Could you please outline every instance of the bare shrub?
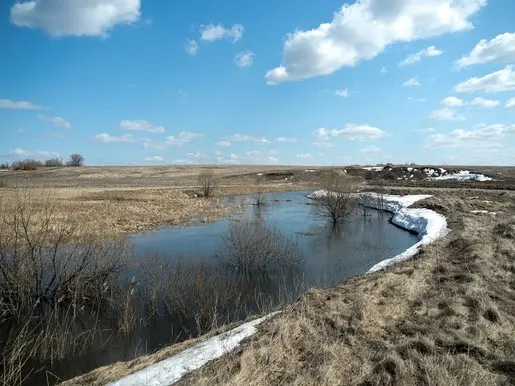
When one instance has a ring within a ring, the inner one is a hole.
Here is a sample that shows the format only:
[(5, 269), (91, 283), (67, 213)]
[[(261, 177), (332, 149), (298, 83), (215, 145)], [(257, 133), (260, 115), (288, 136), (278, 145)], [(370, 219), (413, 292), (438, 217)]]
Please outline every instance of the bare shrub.
[(63, 163), (61, 159), (56, 157), (57, 158), (52, 158), (45, 160), (44, 165), (46, 167), (62, 167), (63, 165)]
[(253, 204), (257, 206), (261, 206), (266, 204), (264, 192), (264, 179), (262, 175), (261, 176), (257, 176), (255, 183), (256, 187), (256, 191), (253, 195)]
[(340, 176), (334, 174), (330, 174), (322, 181), (319, 187), (324, 193), (318, 196), (313, 198), (317, 211), (320, 216), (331, 218), (333, 224), (343, 221), (356, 209), (357, 200), (355, 194), (358, 189), (358, 185), (356, 181), (350, 177)]
[(9, 163), (8, 162), (0, 164), (0, 170), (8, 170), (10, 167)]
[(297, 244), (283, 235), (279, 229), (269, 225), (264, 222), (255, 222), (248, 220), (235, 221), (230, 224), (227, 233), (222, 236), (222, 249), (220, 253), (225, 264), (231, 267), (237, 272), (250, 276), (258, 274), (271, 274), (290, 271), (300, 263), (301, 259), (301, 251)]
[(12, 170), (19, 171), (25, 171), (36, 170), (44, 165), (39, 161), (32, 159), (24, 159), (26, 160), (17, 161), (13, 162), (11, 166)]
[(212, 196), (217, 186), (218, 182), (212, 170), (204, 170), (199, 174), (198, 179), (198, 183), (200, 184), (202, 195), (207, 198)]
[(84, 158), (81, 154), (75, 153), (70, 155), (69, 159), (66, 164), (68, 166), (75, 167), (79, 167), (84, 166), (85, 159)]
[(0, 377), (0, 384), (19, 384), (36, 369), (36, 364), (51, 363), (67, 357), (87, 352), (91, 345), (105, 342), (106, 338), (98, 322), (101, 314), (116, 321), (121, 307), (117, 302), (113, 302), (120, 274), (124, 268), (130, 255), (130, 250), (124, 242), (99, 242), (92, 240), (70, 243), (81, 225), (77, 222), (58, 214), (51, 197), (31, 189), (4, 192), (0, 199), (0, 280), (0, 353), (4, 372)]

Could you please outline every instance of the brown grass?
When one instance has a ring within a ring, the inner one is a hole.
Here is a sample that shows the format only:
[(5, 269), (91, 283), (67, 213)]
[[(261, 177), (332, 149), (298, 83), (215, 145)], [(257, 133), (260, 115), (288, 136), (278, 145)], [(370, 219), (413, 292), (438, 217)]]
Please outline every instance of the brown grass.
[[(351, 279), (333, 288), (325, 290), (313, 289), (295, 303), (285, 307), (282, 313), (262, 325), (260, 333), (247, 341), (238, 350), (210, 363), (182, 380), (181, 384), (222, 385), (313, 385), (509, 385), (515, 382), (515, 249), (515, 206), (514, 195), (493, 193), (476, 198), (467, 191), (460, 194), (442, 194), (418, 204), (445, 213), (452, 228), (450, 235), (425, 249), (419, 258), (394, 266), (386, 271)], [(73, 385), (83, 382), (94, 385), (112, 381), (158, 360), (152, 356), (107, 367), (66, 384)], [(475, 208), (498, 212), (496, 216), (470, 214)], [(189, 347), (200, 340), (192, 340), (180, 348)], [(167, 358), (164, 351), (155, 355), (162, 359)]]

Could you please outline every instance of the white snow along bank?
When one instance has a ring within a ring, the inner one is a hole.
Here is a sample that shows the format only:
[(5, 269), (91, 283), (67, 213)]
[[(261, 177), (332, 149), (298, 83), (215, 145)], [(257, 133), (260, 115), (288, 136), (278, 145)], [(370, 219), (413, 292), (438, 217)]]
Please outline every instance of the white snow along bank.
[(216, 359), (238, 347), (241, 341), (253, 335), (258, 331), (256, 327), (264, 321), (277, 313), (277, 311), (266, 316), (244, 324), (234, 329), (218, 335), (181, 352), (171, 357), (151, 365), (145, 368), (108, 385), (111, 386), (168, 386), (178, 381), (186, 374), (201, 367), (210, 361)]
[[(362, 204), (372, 208), (385, 210), (394, 214), (392, 221), (394, 224), (408, 230), (418, 233), (420, 241), (398, 255), (380, 262), (369, 269), (367, 273), (375, 272), (393, 264), (410, 259), (418, 252), (421, 247), (427, 245), (444, 236), (449, 232), (446, 219), (443, 215), (439, 214), (433, 210), (420, 208), (408, 208), (417, 201), (431, 197), (431, 195), (408, 195), (404, 196), (390, 195), (382, 195), (382, 197), (375, 193), (359, 193), (359, 199)], [(308, 197), (312, 199), (326, 195), (326, 191), (320, 190), (312, 193)]]

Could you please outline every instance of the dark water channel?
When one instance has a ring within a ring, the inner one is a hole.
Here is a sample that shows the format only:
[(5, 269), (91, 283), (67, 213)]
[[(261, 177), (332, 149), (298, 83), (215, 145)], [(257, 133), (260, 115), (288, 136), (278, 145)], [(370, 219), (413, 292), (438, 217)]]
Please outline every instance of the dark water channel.
[[(259, 207), (251, 204), (253, 196), (248, 196), (243, 212), (206, 225), (162, 229), (149, 233), (132, 235), (128, 237), (138, 259), (147, 260), (149, 256), (158, 256), (172, 264), (179, 262), (202, 264), (208, 270), (182, 277), (181, 271), (175, 271), (174, 275), (164, 272), (157, 263), (153, 274), (145, 278), (136, 270), (130, 273), (144, 282), (171, 282), (180, 281), (197, 283), (180, 292), (190, 294), (198, 290), (199, 281), (204, 292), (220, 292), (216, 312), (224, 323), (244, 319), (250, 314), (264, 312), (287, 301), (293, 300), (311, 287), (327, 287), (341, 282), (347, 278), (362, 274), (378, 262), (396, 255), (417, 242), (417, 236), (388, 223), (391, 215), (372, 210), (366, 218), (360, 213), (353, 214), (343, 223), (334, 228), (327, 220), (316, 215), (315, 208), (306, 196), (310, 192), (290, 192), (264, 195), (265, 205)], [(235, 280), (224, 270), (219, 269), (220, 261), (213, 257), (221, 246), (222, 234), (227, 233), (230, 223), (243, 220), (264, 221), (269, 225), (277, 227), (285, 236), (296, 243), (302, 256), (301, 262), (293, 274), (276, 278)], [(177, 301), (167, 308), (159, 306), (157, 314), (123, 338), (118, 338), (95, 353), (73, 358), (53, 366), (53, 370), (62, 380), (101, 366), (118, 361), (128, 360), (157, 350), (172, 343), (198, 334), (198, 321), (192, 316), (202, 312), (197, 310), (186, 316), (177, 312)], [(187, 300), (184, 308), (204, 306), (198, 302)], [(230, 197), (227, 202), (240, 204), (246, 197)], [(204, 281), (208, 281), (215, 276), (217, 283), (202, 286)], [(265, 302), (269, 308), (262, 306)]]

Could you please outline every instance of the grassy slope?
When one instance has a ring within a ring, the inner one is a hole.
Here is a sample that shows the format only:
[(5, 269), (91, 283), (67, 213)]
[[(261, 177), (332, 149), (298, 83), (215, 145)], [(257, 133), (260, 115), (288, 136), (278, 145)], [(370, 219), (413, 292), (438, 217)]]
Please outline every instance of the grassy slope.
[[(515, 215), (514, 196), (496, 194), (486, 198), (470, 199), (468, 195), (444, 195), (433, 197), (420, 205), (438, 210), (448, 216), (453, 230), (450, 235), (427, 248), (420, 258), (396, 266), (386, 271), (349, 280), (341, 285), (327, 290), (313, 290), (263, 327), (262, 332), (237, 351), (208, 365), (183, 379), (182, 384), (266, 385), (271, 384), (424, 385), (506, 385), (515, 383)], [(502, 213), (496, 216), (469, 214), (470, 210), (486, 208)]]

